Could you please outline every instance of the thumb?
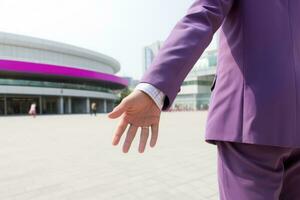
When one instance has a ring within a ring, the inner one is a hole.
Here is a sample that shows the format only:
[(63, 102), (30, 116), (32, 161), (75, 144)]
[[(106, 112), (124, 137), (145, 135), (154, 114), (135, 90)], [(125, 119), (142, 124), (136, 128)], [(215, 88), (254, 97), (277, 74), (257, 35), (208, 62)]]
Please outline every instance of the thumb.
[(125, 112), (126, 108), (125, 104), (126, 103), (122, 102), (117, 106), (109, 113), (108, 112), (108, 117), (113, 119), (118, 117), (120, 116)]

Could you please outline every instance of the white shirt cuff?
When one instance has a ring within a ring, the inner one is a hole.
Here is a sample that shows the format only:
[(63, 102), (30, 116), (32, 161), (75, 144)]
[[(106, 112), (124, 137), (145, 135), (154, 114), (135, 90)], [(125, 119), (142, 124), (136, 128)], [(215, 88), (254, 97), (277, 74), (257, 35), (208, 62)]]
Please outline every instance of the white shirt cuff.
[(160, 90), (154, 86), (148, 83), (140, 83), (133, 89), (136, 90), (141, 90), (148, 94), (154, 101), (159, 108), (161, 110), (163, 106), (164, 102), (165, 94)]

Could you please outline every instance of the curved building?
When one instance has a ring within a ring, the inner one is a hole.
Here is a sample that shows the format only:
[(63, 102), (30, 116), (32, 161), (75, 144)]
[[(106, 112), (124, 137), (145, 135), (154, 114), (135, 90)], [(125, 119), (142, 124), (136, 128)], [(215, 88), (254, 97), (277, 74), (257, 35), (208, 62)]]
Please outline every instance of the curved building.
[(118, 99), (117, 93), (128, 85), (126, 80), (115, 75), (120, 69), (120, 63), (116, 60), (108, 56), (82, 48), (70, 45), (42, 39), (0, 32), (0, 115), (27, 114), (30, 106), (33, 102), (37, 104), (37, 111), (41, 114), (57, 114), (86, 113), (90, 113), (90, 106), (92, 102), (96, 103), (98, 112), (109, 112), (113, 109), (115, 100)]

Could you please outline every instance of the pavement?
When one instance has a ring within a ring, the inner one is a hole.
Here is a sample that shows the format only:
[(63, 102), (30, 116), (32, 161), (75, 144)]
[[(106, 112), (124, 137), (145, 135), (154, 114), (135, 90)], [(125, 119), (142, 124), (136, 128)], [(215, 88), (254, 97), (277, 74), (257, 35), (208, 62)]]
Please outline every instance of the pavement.
[(216, 146), (204, 142), (204, 128), (207, 111), (198, 111), (196, 112), (163, 112), (161, 116), (158, 141), (156, 147), (152, 148), (147, 145), (146, 151), (142, 154), (137, 151), (138, 143), (138, 137), (134, 141), (128, 154), (122, 153), (122, 145), (116, 146), (111, 145), (113, 133), (120, 119), (109, 119), (106, 114), (99, 114), (95, 117), (88, 115), (62, 115), (38, 116), (34, 119), (28, 116), (10, 117), (0, 117), (0, 200), (218, 200), (218, 194), (216, 168)]

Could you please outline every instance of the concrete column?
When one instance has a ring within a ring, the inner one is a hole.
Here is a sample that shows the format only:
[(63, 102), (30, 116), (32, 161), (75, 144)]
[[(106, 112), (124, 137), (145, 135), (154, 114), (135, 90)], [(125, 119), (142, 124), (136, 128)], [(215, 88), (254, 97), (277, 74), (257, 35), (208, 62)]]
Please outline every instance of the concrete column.
[(42, 100), (42, 96), (39, 96), (39, 113), (42, 114), (42, 109), (43, 107), (42, 102), (43, 104)]
[(88, 98), (86, 98), (86, 112), (89, 113), (90, 113), (90, 99)]
[(104, 104), (104, 113), (107, 113), (107, 100), (105, 98), (103, 102)]
[(5, 94), (4, 99), (4, 115), (7, 115), (7, 98)]
[(71, 97), (68, 97), (68, 113), (71, 114), (72, 112), (72, 102)]
[(64, 101), (63, 96), (60, 96), (59, 99), (59, 114), (64, 114)]

